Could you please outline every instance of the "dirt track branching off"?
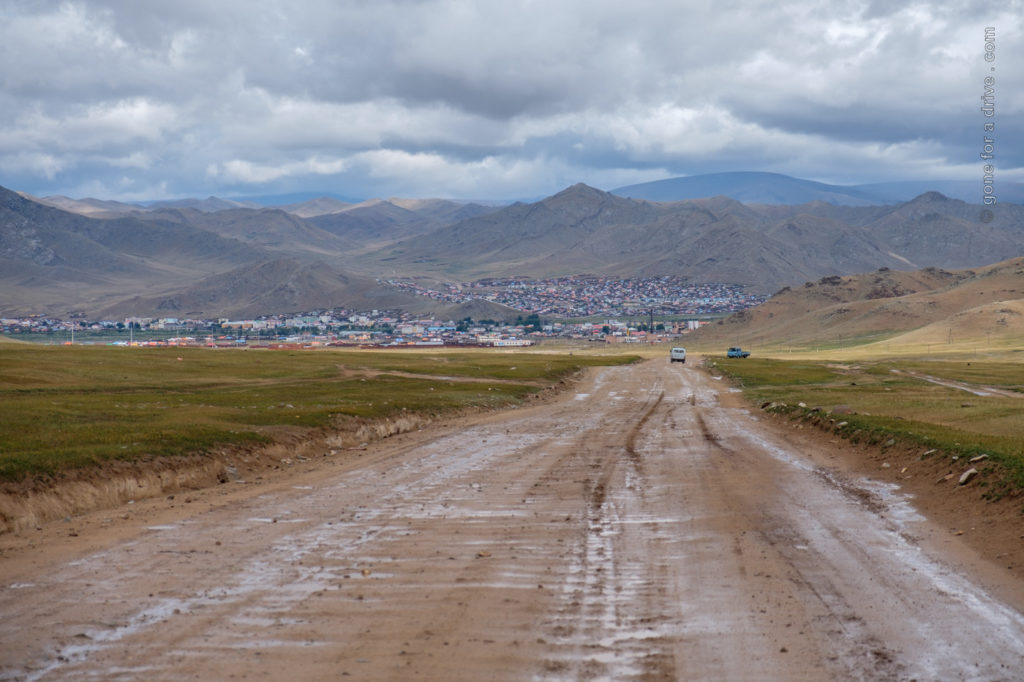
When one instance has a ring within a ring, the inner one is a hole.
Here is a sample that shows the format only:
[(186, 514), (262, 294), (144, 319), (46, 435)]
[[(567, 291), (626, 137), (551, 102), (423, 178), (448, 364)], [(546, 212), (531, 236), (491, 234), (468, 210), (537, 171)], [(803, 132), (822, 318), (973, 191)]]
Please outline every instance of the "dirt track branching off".
[(732, 377), (752, 398), (774, 412), (786, 414), (794, 419), (820, 421), (822, 426), (851, 441), (883, 445), (891, 440), (903, 445), (921, 447), (923, 456), (966, 462), (986, 454), (977, 467), (984, 498), (996, 500), (1010, 493), (1019, 494), (1024, 488), (1024, 365), (1006, 362), (946, 360), (876, 360), (851, 363), (804, 360), (755, 359), (737, 360), (718, 357), (709, 359), (717, 369)]
[(126, 461), (201, 453), (215, 447), (273, 442), (281, 434), (349, 426), (354, 422), (407, 417), (428, 418), (458, 410), (515, 405), (585, 366), (627, 363), (632, 358), (495, 352), (251, 351), (192, 349), (133, 349), (102, 347), (40, 347), (9, 344), (0, 351), (0, 481), (14, 481), (117, 460)]

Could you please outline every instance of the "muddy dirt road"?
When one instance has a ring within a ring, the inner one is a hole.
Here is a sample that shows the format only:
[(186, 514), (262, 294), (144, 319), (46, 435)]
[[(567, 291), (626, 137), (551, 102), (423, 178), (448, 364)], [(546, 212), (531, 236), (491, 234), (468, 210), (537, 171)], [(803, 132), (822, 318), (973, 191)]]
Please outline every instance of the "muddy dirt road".
[(129, 520), (80, 532), (80, 554), (39, 547), (0, 564), (0, 679), (53, 680), (311, 679), (436, 680), (629, 680), (1020, 679), (1024, 657), (1024, 616), (958, 571), (947, 552), (963, 551), (936, 541), (905, 499), (882, 486), (836, 473), (815, 463), (827, 454), (794, 448), (784, 433), (741, 407), (726, 387), (692, 368), (651, 361), (635, 367), (600, 369), (560, 400), (384, 442), (364, 452), (345, 453), (273, 485), (227, 484), (188, 503), (162, 501), (133, 509)]

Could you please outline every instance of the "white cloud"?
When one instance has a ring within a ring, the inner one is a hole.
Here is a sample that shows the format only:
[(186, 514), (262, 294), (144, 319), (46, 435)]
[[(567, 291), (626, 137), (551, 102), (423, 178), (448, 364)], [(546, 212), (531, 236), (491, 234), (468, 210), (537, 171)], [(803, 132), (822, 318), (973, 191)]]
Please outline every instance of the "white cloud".
[(27, 152), (19, 153), (0, 156), (0, 169), (7, 175), (26, 177), (33, 180), (40, 177), (50, 180), (55, 179), (58, 173), (66, 167), (63, 160), (51, 154)]
[(113, 167), (119, 168), (149, 169), (153, 164), (153, 159), (148, 153), (140, 151), (132, 152), (125, 156), (105, 159), (106, 163)]
[(343, 172), (347, 166), (347, 162), (343, 159), (327, 160), (315, 158), (279, 164), (258, 164), (243, 160), (234, 159), (219, 165), (208, 166), (207, 175), (213, 178), (222, 178), (230, 182), (253, 183), (261, 183), (294, 176), (331, 175)]
[(962, 173), (977, 144), (983, 26), (997, 27), (999, 132), (1003, 178), (1024, 168), (1024, 97), (1022, 0), (896, 1), (689, 2), (586, 0), (469, 3), (458, 0), (379, 0), (375, 2), (236, 0), (139, 3), (123, 0), (70, 0), (63, 2), (7, 3), (0, 34), (0, 183), (39, 194), (56, 187), (107, 187), (111, 195), (153, 188), (173, 194), (264, 193), (344, 186), (354, 194), (521, 196), (549, 193), (575, 181), (627, 183), (656, 174), (691, 174), (706, 170), (757, 169), (849, 182)]

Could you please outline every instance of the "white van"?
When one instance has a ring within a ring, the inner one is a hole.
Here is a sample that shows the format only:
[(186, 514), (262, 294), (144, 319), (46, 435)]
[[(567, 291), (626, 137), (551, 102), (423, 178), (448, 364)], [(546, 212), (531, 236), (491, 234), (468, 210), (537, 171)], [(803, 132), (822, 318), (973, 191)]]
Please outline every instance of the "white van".
[(686, 357), (686, 349), (681, 347), (676, 347), (671, 349), (670, 354), (670, 363), (679, 362), (685, 363)]

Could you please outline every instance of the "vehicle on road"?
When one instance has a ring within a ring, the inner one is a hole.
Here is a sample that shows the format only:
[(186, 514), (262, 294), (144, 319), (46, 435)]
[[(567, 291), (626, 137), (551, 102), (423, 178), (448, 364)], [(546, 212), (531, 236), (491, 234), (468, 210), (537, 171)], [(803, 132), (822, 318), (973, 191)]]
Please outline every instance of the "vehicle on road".
[(670, 363), (679, 362), (685, 363), (686, 359), (686, 349), (681, 347), (673, 347), (670, 352)]
[(732, 358), (745, 358), (749, 357), (750, 353), (749, 351), (745, 351), (740, 347), (730, 347), (727, 352), (727, 357)]

